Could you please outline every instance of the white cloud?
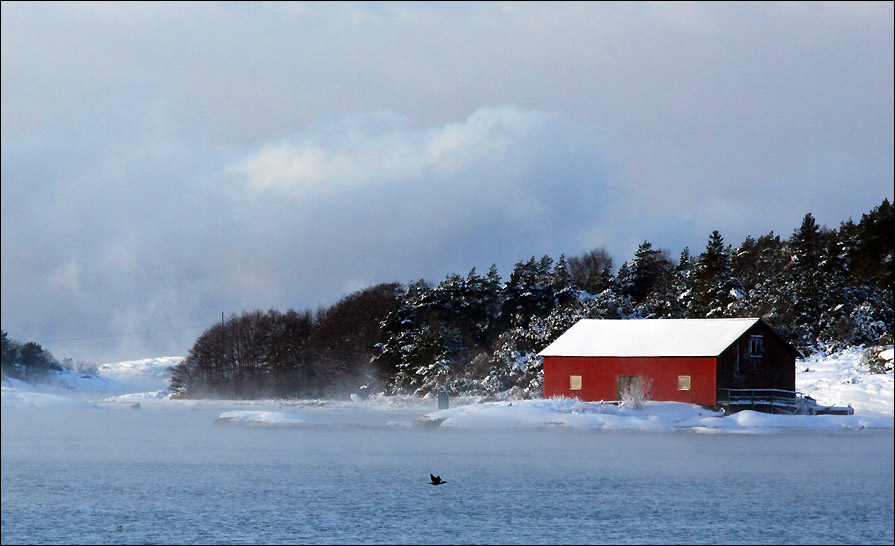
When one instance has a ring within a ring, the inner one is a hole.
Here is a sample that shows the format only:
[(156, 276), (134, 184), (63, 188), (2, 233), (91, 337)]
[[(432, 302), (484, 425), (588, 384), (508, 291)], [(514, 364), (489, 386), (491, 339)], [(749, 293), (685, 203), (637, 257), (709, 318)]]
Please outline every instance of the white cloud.
[(429, 128), (409, 128), (407, 121), (395, 116), (366, 114), (317, 124), (287, 140), (260, 147), (224, 171), (238, 191), (231, 192), (238, 230), (255, 234), (251, 252), (266, 258), (248, 261), (244, 269), (266, 264), (284, 284), (302, 282), (304, 292), (332, 293), (333, 287), (388, 280), (406, 281), (419, 276), (434, 279), (449, 272), (498, 263), (505, 268), (533, 253), (556, 253), (581, 244), (580, 233), (604, 215), (617, 198), (617, 190), (606, 183), (603, 151), (595, 130), (556, 115), (504, 106), (479, 108), (463, 120)]
[(511, 148), (520, 144), (554, 121), (550, 115), (511, 107), (480, 108), (465, 120), (430, 129), (408, 129), (406, 121), (395, 115), (362, 115), (355, 118), (344, 119), (311, 132), (302, 133), (294, 138), (263, 146), (227, 170), (228, 174), (238, 177), (244, 186), (254, 192), (274, 190), (285, 191), (306, 199), (356, 190), (371, 185), (401, 185), (412, 178), (453, 176), (480, 163), (497, 161)]

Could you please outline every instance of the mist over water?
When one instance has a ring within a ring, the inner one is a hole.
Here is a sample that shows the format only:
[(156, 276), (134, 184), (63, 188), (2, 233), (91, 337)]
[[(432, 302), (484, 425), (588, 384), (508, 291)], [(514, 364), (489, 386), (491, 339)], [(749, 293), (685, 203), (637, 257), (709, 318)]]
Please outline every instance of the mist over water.
[[(409, 543), (891, 543), (893, 539), (893, 440), (892, 432), (809, 433), (752, 435), (521, 430), (504, 431), (420, 429), (407, 426), (425, 410), (289, 409), (320, 426), (284, 429), (215, 425), (220, 407), (199, 407), (195, 409), (150, 407), (137, 412), (121, 406), (92, 409), (4, 409), (2, 413), (2, 543)], [(430, 472), (449, 482), (437, 487), (428, 484)]]

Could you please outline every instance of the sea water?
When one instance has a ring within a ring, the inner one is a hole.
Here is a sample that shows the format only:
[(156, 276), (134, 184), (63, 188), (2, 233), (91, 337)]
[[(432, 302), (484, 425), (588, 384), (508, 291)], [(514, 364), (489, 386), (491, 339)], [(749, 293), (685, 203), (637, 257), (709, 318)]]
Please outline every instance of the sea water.
[[(702, 434), (691, 432), (612, 432), (548, 429), (526, 430), (449, 430), (410, 427), (419, 411), (288, 409), (322, 426), (285, 429), (215, 425), (220, 407), (174, 408), (161, 406), (135, 410), (119, 407), (92, 409), (2, 409), (2, 543), (136, 544), (297, 543), (492, 543), (496, 544), (533, 543), (767, 543), (893, 543), (893, 433), (868, 431), (749, 434)], [(447, 484), (430, 486), (429, 473), (440, 475)]]

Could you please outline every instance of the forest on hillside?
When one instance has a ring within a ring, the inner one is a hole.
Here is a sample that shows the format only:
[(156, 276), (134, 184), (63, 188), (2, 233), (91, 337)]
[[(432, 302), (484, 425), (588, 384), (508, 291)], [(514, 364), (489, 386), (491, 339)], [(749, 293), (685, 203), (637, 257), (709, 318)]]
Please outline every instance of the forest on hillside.
[(456, 394), (494, 394), (511, 392), (519, 396), (539, 396), (543, 369), (537, 353), (581, 318), (615, 319), (761, 317), (804, 354), (856, 345), (891, 344), (893, 335), (892, 204), (886, 199), (856, 222), (849, 219), (834, 230), (819, 226), (810, 212), (788, 239), (773, 232), (730, 246), (718, 231), (711, 232), (704, 250), (695, 256), (686, 248), (676, 257), (644, 240), (632, 258), (618, 266), (604, 249), (596, 249), (574, 257), (532, 257), (518, 262), (505, 281), (494, 266), (486, 273), (449, 274), (440, 282), (385, 283), (359, 290), (329, 307), (313, 311), (246, 311), (204, 331), (173, 374), (171, 390), (183, 397), (317, 397), (379, 392), (427, 394), (444, 389)]

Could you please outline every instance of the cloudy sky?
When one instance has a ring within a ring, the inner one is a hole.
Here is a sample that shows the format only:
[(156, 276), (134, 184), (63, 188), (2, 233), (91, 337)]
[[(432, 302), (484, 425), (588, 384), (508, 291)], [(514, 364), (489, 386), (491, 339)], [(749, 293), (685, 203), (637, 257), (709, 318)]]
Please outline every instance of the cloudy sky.
[(316, 309), (362, 287), (381, 282), (442, 278), (495, 264), (506, 279), (514, 263), (534, 255), (574, 255), (602, 246), (621, 264), (645, 240), (676, 255), (686, 246), (698, 254), (715, 228), (732, 244), (772, 231), (788, 237), (808, 211), (829, 228), (867, 212), (893, 193), (893, 4), (545, 3), (323, 3), (2, 3), (2, 327), (14, 340), (39, 342), (56, 356), (99, 363), (185, 353), (205, 326), (243, 309)]

